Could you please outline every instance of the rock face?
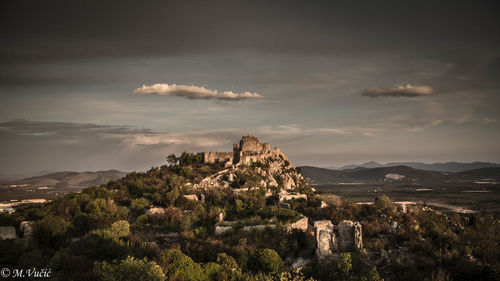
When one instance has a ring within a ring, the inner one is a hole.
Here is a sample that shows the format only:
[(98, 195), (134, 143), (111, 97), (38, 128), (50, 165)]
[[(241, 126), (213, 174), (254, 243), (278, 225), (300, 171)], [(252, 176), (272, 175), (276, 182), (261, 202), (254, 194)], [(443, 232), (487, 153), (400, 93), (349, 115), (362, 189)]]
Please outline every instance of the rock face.
[(325, 220), (321, 221), (315, 221), (314, 223), (316, 243), (317, 244), (316, 253), (317, 257), (320, 259), (326, 258), (330, 256), (335, 252), (344, 252), (362, 249), (362, 226), (357, 222), (348, 221), (348, 220), (340, 222), (335, 228), (330, 220)]
[(152, 207), (146, 210), (146, 214), (149, 216), (158, 215), (162, 215), (166, 213), (166, 209), (161, 207)]
[[(240, 142), (233, 145), (232, 157), (226, 152), (207, 152), (201, 153), (205, 163), (220, 163), (225, 165), (225, 169), (213, 175), (203, 179), (200, 183), (193, 186), (197, 188), (222, 187), (234, 186), (238, 186), (239, 179), (238, 176), (245, 175), (250, 175), (259, 180), (248, 187), (260, 187), (267, 188), (273, 186), (280, 186), (286, 189), (307, 186), (307, 183), (298, 170), (298, 169), (291, 165), (286, 156), (277, 145), (273, 150), (268, 143), (261, 143), (255, 136), (249, 135), (243, 137)], [(257, 165), (250, 165), (255, 162)]]
[(306, 232), (308, 227), (308, 218), (304, 216), (304, 217), (299, 220), (298, 221), (287, 226), (288, 230), (291, 231), (291, 230), (296, 229), (303, 232)]
[(307, 200), (307, 195), (305, 194), (292, 194), (285, 192), (287, 191), (281, 190), (283, 191), (279, 193), (279, 201), (282, 202), (289, 200), (298, 199), (303, 199)]
[(198, 199), (197, 195), (183, 195), (184, 198), (188, 200), (194, 201), (198, 201)]
[(17, 238), (16, 229), (12, 226), (3, 226), (1, 227), (0, 228), (0, 240), (15, 239)]

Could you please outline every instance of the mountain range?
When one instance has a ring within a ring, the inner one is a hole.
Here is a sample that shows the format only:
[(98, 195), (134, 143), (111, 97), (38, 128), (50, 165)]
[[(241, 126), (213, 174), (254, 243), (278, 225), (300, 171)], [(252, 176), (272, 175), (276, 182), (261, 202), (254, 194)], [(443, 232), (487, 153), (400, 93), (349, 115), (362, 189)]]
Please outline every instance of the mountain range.
[(376, 183), (424, 184), (428, 184), (458, 182), (470, 182), (481, 181), (494, 183), (500, 181), (500, 167), (490, 167), (458, 172), (443, 172), (423, 170), (401, 165), (396, 166), (370, 168), (358, 167), (351, 169), (336, 170), (307, 166), (300, 167), (302, 175), (312, 184), (348, 184), (361, 183), (365, 184)]
[(98, 186), (106, 183), (111, 180), (116, 180), (121, 178), (128, 173), (116, 170), (108, 170), (106, 171), (99, 171), (91, 172), (93, 171), (75, 172), (67, 171), (50, 173), (45, 175), (32, 177), (10, 181), (4, 184), (10, 185), (25, 186), (29, 188), (38, 188), (42, 187), (53, 188), (82, 188), (90, 186)]
[(347, 165), (339, 168), (333, 167), (327, 167), (327, 169), (344, 170), (350, 169), (354, 169), (359, 167), (366, 168), (378, 168), (382, 167), (405, 166), (410, 167), (416, 169), (426, 170), (430, 171), (451, 172), (461, 172), (476, 169), (483, 168), (496, 167), (500, 167), (500, 164), (496, 163), (488, 162), (470, 162), (466, 163), (460, 162), (430, 163), (414, 162), (393, 162), (384, 164), (374, 161), (370, 161), (362, 164), (357, 164)]

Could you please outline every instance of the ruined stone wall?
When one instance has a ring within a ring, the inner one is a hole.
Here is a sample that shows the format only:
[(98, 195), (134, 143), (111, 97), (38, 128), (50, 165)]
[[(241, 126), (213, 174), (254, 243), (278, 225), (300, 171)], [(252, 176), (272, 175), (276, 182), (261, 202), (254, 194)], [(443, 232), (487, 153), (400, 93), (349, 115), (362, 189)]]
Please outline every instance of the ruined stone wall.
[(284, 153), (280, 150), (279, 146), (272, 150), (269, 143), (261, 143), (254, 135), (243, 136), (239, 143), (233, 143), (233, 152), (204, 152), (202, 153), (204, 164), (210, 164), (219, 163), (232, 165), (241, 164), (248, 164), (252, 162), (261, 161), (268, 158), (275, 158), (283, 160), (288, 160)]
[(317, 258), (327, 258), (335, 252), (348, 252), (362, 249), (362, 226), (357, 222), (353, 222), (348, 220), (340, 222), (335, 228), (329, 220), (322, 221), (315, 221), (314, 223), (316, 243), (317, 244), (316, 251)]
[(333, 225), (330, 220), (324, 220), (320, 221), (315, 221), (314, 224), (316, 244), (316, 256), (320, 259), (324, 259), (330, 257), (336, 249), (336, 238)]
[(205, 164), (209, 164), (220, 163), (224, 164), (230, 162), (232, 165), (233, 161), (233, 153), (231, 152), (205, 152), (203, 155), (203, 160)]
[(247, 135), (249, 136), (244, 136), (240, 141), (239, 145), (235, 144), (233, 147), (234, 152), (235, 151), (239, 151), (241, 156), (249, 156), (254, 155), (265, 154), (269, 152), (270, 151), (270, 147), (269, 143), (261, 143), (257, 138), (252, 135)]

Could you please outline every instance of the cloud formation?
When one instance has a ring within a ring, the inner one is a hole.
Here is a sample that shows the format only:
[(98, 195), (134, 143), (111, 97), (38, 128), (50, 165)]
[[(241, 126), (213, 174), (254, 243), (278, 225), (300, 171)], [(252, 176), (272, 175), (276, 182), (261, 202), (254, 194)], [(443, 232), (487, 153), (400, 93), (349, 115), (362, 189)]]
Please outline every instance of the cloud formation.
[(149, 86), (144, 85), (141, 87), (134, 90), (132, 94), (143, 95), (150, 95), (171, 96), (182, 97), (190, 99), (205, 99), (228, 100), (233, 100), (256, 99), (263, 98), (260, 94), (256, 93), (252, 93), (247, 91), (242, 93), (235, 93), (231, 91), (226, 91), (220, 92), (216, 90), (208, 89), (204, 87), (170, 84), (172, 85), (166, 84), (158, 83), (153, 85)]
[(429, 86), (414, 86), (408, 83), (409, 84), (401, 85), (388, 89), (374, 88), (368, 89), (363, 92), (362, 95), (374, 98), (377, 97), (412, 97), (427, 96), (433, 94), (434, 92), (433, 88)]

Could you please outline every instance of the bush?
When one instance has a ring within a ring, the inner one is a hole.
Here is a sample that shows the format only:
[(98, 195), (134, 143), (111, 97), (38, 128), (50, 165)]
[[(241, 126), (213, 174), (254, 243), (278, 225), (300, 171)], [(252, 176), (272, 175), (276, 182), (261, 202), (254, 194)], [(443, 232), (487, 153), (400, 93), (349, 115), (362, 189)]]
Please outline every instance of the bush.
[(165, 276), (160, 267), (154, 262), (149, 262), (146, 260), (139, 260), (129, 256), (118, 264), (112, 264), (105, 262), (96, 262), (93, 271), (97, 276), (99, 280), (106, 281), (119, 281), (124, 280), (145, 281), (161, 281), (165, 280)]
[(136, 223), (139, 225), (146, 225), (149, 221), (149, 219), (147, 215), (143, 214), (144, 215), (140, 215), (136, 220)]
[(375, 198), (375, 200), (374, 205), (375, 209), (384, 213), (392, 215), (396, 210), (397, 209), (395, 205), (391, 202), (390, 198), (385, 195), (382, 195)]
[(283, 271), (284, 266), (283, 262), (281, 258), (277, 252), (271, 249), (257, 249), (253, 254), (250, 260), (251, 264), (250, 263), (250, 268), (256, 271), (261, 271), (267, 273), (275, 273)]
[(142, 198), (134, 199), (132, 200), (130, 206), (134, 211), (142, 211), (148, 207), (150, 203), (149, 202), (146, 198), (140, 197)]
[(182, 280), (187, 281), (208, 280), (208, 277), (203, 270), (199, 264), (195, 262), (188, 256), (183, 253), (178, 249), (172, 249), (161, 252), (159, 259), (159, 264), (162, 268), (166, 275), (168, 280)]

